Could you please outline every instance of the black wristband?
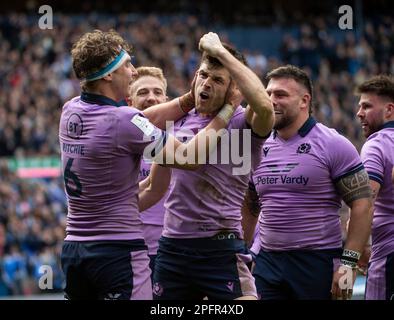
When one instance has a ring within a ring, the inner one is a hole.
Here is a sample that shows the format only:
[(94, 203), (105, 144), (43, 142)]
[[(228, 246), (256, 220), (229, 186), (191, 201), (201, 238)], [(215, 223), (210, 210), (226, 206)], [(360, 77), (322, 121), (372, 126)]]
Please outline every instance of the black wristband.
[(342, 263), (340, 264), (351, 268), (354, 269), (357, 267), (357, 263), (348, 261), (349, 260), (345, 260), (341, 258), (340, 262)]

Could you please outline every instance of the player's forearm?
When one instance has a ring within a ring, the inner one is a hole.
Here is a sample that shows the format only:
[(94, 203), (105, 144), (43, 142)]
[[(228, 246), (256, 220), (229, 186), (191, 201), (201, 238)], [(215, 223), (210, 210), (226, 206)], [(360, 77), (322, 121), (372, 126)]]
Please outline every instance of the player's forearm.
[[(201, 164), (205, 164), (208, 160), (208, 156), (216, 147), (222, 133), (220, 130), (224, 128), (223, 122), (217, 119), (214, 119), (212, 125), (207, 127), (199, 132), (192, 140), (187, 143), (182, 143), (172, 137), (169, 139), (174, 139), (175, 153), (168, 150), (165, 151), (165, 158), (164, 162), (166, 166), (189, 170), (196, 170)], [(169, 140), (166, 145), (170, 146), (173, 143)]]
[(229, 120), (225, 121), (217, 115), (214, 119), (189, 142), (190, 146), (189, 147), (190, 149), (194, 149), (195, 159), (198, 163), (203, 163), (207, 160), (209, 155), (217, 146), (219, 142), (222, 135), (226, 133), (226, 128)]
[(244, 239), (247, 245), (251, 247), (254, 238), (255, 230), (258, 219), (258, 215), (252, 215), (249, 210), (246, 204), (244, 203), (241, 209), (242, 218), (241, 222), (244, 234)]
[(370, 235), (373, 215), (372, 210), (372, 204), (371, 199), (365, 198), (356, 201), (352, 204), (350, 218), (348, 226), (348, 233), (345, 248), (351, 250), (362, 253)]
[(241, 92), (248, 104), (246, 112), (246, 117), (249, 124), (252, 128), (254, 132), (261, 136), (266, 136), (271, 131), (274, 121), (274, 113), (272, 103), (262, 83), (255, 73), (250, 69), (231, 55), (225, 48), (219, 55), (218, 58), (229, 71), (232, 78)]
[(241, 210), (242, 220), (242, 226), (244, 233), (244, 239), (247, 244), (251, 245), (254, 237), (256, 226), (261, 209), (259, 201), (259, 197), (256, 191), (256, 189), (253, 183), (249, 182), (248, 188), (246, 191), (243, 203)]
[(247, 123), (251, 126), (252, 130), (257, 134), (262, 137), (266, 137), (271, 131), (273, 127), (274, 121), (274, 114), (272, 110), (267, 110), (266, 108), (266, 112), (262, 111), (259, 115), (254, 112), (252, 108), (251, 108), (249, 104), (246, 109), (246, 119)]
[(260, 116), (265, 117), (269, 114), (273, 113), (273, 109), (272, 104), (263, 84), (257, 75), (253, 71), (238, 60), (229, 52), (223, 48), (217, 57), (223, 65), (229, 72), (232, 78), (235, 82), (238, 88), (247, 102), (252, 108), (255, 113)]
[(149, 176), (144, 180), (140, 182), (139, 187), (139, 204), (138, 202), (140, 212), (144, 211), (157, 203), (165, 194), (167, 192), (171, 177), (171, 169), (166, 167), (160, 166), (154, 163), (151, 167), (151, 171)]
[(139, 182), (139, 193), (143, 192), (145, 189), (149, 187), (150, 183), (150, 178), (149, 176), (143, 180)]
[(166, 121), (176, 121), (185, 115), (189, 111), (195, 106), (191, 105), (186, 106), (186, 105), (180, 106), (179, 97), (170, 101), (155, 105), (143, 111), (144, 116), (149, 119), (150, 122), (160, 129), (165, 130), (166, 128)]
[(163, 155), (159, 154), (158, 158), (164, 157), (164, 164), (171, 167), (194, 170), (198, 168), (200, 164), (207, 164), (209, 154), (216, 148), (221, 136), (225, 133), (224, 129), (228, 126), (227, 125), (231, 118), (235, 108), (229, 105), (225, 105), (216, 116), (212, 119), (210, 123), (187, 143), (182, 143), (170, 135), (163, 151)]
[(142, 212), (148, 209), (157, 203), (165, 194), (165, 192), (163, 193), (158, 193), (148, 189), (146, 189), (139, 193), (139, 203), (138, 201), (139, 212)]

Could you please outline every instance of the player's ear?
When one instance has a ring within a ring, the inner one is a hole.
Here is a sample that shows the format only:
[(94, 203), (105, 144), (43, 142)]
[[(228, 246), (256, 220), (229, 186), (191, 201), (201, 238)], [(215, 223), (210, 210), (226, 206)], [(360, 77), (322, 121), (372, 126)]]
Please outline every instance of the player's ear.
[(128, 105), (128, 106), (132, 106), (132, 102), (131, 95), (130, 95), (126, 97), (126, 101)]
[(309, 110), (309, 106), (311, 102), (311, 95), (309, 93), (305, 93), (302, 98), (302, 101), (307, 107)]
[(387, 105), (386, 103), (385, 110), (385, 116), (388, 118), (394, 115), (394, 103), (388, 103)]
[(166, 94), (166, 97), (165, 102), (169, 101), (169, 98)]
[(107, 81), (112, 81), (112, 73), (111, 73), (107, 75), (102, 78), (103, 79)]

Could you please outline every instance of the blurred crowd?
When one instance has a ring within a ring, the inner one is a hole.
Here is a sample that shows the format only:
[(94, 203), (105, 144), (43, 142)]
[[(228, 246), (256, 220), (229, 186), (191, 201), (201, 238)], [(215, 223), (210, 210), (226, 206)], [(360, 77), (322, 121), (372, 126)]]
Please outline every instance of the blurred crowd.
[[(38, 292), (39, 266), (52, 265), (54, 272), (54, 289), (61, 290), (62, 278), (58, 259), (65, 229), (66, 203), (61, 177), (56, 179), (32, 180), (20, 179), (8, 167), (3, 157), (21, 157), (59, 155), (58, 134), (58, 123), (63, 103), (70, 98), (79, 94), (79, 83), (73, 74), (69, 52), (72, 44), (81, 34), (96, 28), (106, 30), (113, 28), (128, 40), (134, 47), (133, 65), (161, 66), (168, 81), (168, 93), (171, 98), (186, 92), (199, 62), (198, 41), (205, 32), (212, 30), (214, 26), (204, 23), (196, 16), (186, 15), (174, 17), (141, 16), (124, 14), (109, 16), (96, 15), (74, 16), (56, 15), (53, 30), (42, 30), (38, 28), (36, 19), (20, 14), (0, 16), (0, 108), (0, 295), (13, 294), (26, 294)], [(324, 18), (316, 17), (308, 22), (294, 26), (289, 33), (284, 33), (280, 50), (276, 56), (266, 56), (263, 51), (242, 49), (252, 69), (263, 79), (269, 70), (285, 63), (291, 63), (302, 67), (309, 72), (314, 81), (314, 116), (321, 122), (336, 129), (351, 140), (359, 150), (363, 142), (359, 125), (355, 116), (357, 99), (353, 94), (354, 87), (370, 76), (379, 73), (394, 73), (394, 18), (384, 18), (377, 20), (367, 20), (357, 36), (351, 31), (339, 40), (329, 32), (330, 27)], [(221, 38), (231, 43), (231, 32), (223, 32)]]
[(65, 235), (66, 217), (66, 201), (62, 181), (58, 179), (36, 180), (19, 179), (14, 172), (10, 171), (5, 160), (0, 160), (0, 295), (21, 295), (36, 294), (45, 288), (39, 288), (40, 278), (48, 274), (39, 268), (43, 266), (49, 266), (54, 277), (48, 281), (43, 278), (43, 283), (49, 285), (53, 291), (61, 291), (63, 279), (58, 261), (62, 241)]
[(315, 115), (318, 120), (335, 129), (347, 137), (360, 149), (363, 141), (361, 135), (360, 126), (355, 116), (357, 109), (358, 98), (354, 94), (355, 87), (371, 76), (379, 73), (394, 74), (394, 19), (390, 17), (383, 17), (376, 23), (367, 20), (358, 40), (354, 32), (348, 32), (342, 41), (337, 41), (333, 35), (327, 32), (328, 28), (323, 18), (317, 18), (310, 24), (302, 24), (298, 29), (295, 36), (288, 34), (283, 37), (281, 52), (282, 61), (300, 66), (307, 70), (314, 80), (315, 108)]

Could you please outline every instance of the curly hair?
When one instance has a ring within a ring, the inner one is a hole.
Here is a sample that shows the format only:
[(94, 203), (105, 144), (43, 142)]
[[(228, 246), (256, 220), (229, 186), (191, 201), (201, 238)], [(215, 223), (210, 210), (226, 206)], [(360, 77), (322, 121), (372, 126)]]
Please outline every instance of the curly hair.
[(99, 30), (95, 30), (92, 32), (85, 33), (73, 46), (71, 52), (73, 69), (78, 79), (83, 80), (89, 75), (100, 70), (107, 65), (119, 54), (122, 49), (131, 54), (132, 47), (115, 31), (111, 29), (110, 31), (106, 32)]

